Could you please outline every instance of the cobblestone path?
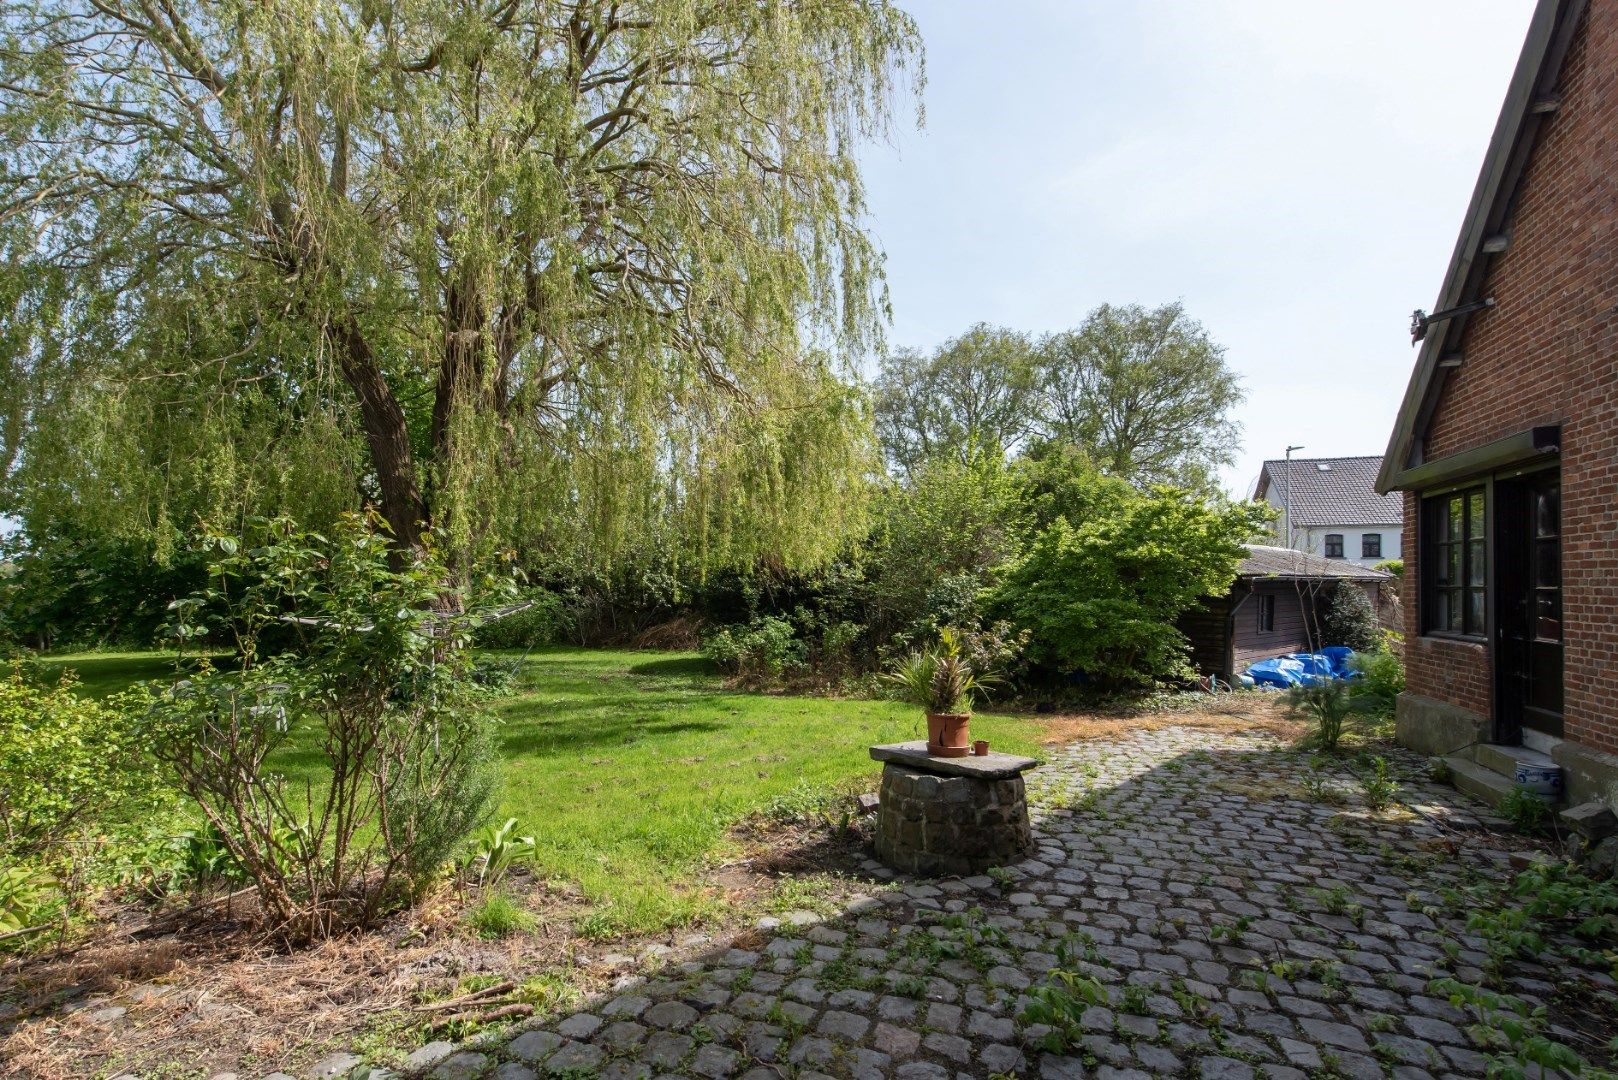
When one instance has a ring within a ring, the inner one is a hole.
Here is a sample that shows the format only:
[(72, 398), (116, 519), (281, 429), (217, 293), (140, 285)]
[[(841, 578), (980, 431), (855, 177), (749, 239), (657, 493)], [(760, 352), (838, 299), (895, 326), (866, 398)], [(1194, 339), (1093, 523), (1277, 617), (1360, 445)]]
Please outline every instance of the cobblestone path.
[[(1510, 871), (1500, 838), (1478, 829), (1480, 811), (1451, 789), (1405, 779), (1394, 810), (1375, 816), (1363, 805), (1359, 785), (1340, 764), (1318, 770), (1265, 737), (1170, 729), (1071, 746), (1030, 776), (1038, 849), (1034, 858), (990, 876), (876, 887), (838, 920), (774, 927), (750, 948), (731, 948), (620, 980), (614, 995), (529, 1030), (458, 1049), (440, 1043), (419, 1051), (415, 1063), (433, 1077), (742, 1077), (894, 1077), (906, 1080), (959, 1077), (1418, 1077), (1483, 1076), (1486, 1063), (1467, 1034), (1469, 1017), (1425, 988), (1436, 972), (1475, 977), (1483, 958), (1460, 924), (1435, 915), (1439, 889), (1458, 880), (1462, 865), (1490, 876)], [(1082, 1043), (1056, 1055), (1036, 1049), (1044, 1029), (1018, 1021), (1027, 994), (1059, 967), (1099, 978), (1111, 1000), (1084, 1013)], [(1529, 967), (1511, 989), (1534, 998), (1551, 988)]]

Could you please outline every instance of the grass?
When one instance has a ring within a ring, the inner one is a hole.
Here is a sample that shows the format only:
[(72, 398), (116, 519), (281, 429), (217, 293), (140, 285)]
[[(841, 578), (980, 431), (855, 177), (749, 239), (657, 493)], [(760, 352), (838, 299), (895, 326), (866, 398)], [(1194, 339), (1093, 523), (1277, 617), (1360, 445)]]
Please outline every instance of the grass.
[[(530, 653), (511, 697), (498, 706), (506, 791), (495, 819), (519, 818), (518, 832), (534, 834), (540, 848), (534, 870), (544, 878), (576, 884), (593, 906), (582, 927), (600, 937), (693, 924), (721, 914), (725, 898), (700, 884), (701, 870), (727, 852), (726, 830), (743, 817), (800, 799), (803, 791), (867, 780), (874, 786), (879, 770), (866, 751), (874, 743), (925, 737), (920, 711), (892, 702), (728, 692), (709, 663), (696, 654), (559, 648)], [(90, 653), (52, 657), (47, 664), (79, 669), (85, 693), (102, 697), (137, 679), (165, 676), (172, 668), (159, 653)], [(1032, 718), (981, 713), (973, 718), (972, 733), (1003, 751), (1032, 752), (1038, 728)], [(293, 744), (277, 760), (290, 776), (319, 778), (320, 758), (311, 748)]]

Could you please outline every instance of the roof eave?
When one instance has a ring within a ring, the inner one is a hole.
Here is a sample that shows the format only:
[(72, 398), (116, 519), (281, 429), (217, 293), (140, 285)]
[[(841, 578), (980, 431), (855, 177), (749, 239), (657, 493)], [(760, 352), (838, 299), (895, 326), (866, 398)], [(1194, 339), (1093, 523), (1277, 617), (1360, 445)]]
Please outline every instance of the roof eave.
[[(1484, 239), (1501, 231), (1507, 223), (1517, 189), (1545, 115), (1533, 106), (1554, 94), (1564, 59), (1587, 0), (1539, 0), (1473, 193), (1434, 310), (1442, 311), (1480, 300), (1490, 255), (1483, 251)], [(1464, 315), (1433, 324), (1423, 340), (1374, 487), (1380, 494), (1399, 489), (1401, 473), (1422, 462), (1425, 430), (1442, 387), (1444, 370), (1437, 365), (1449, 343), (1463, 335), (1467, 319)]]

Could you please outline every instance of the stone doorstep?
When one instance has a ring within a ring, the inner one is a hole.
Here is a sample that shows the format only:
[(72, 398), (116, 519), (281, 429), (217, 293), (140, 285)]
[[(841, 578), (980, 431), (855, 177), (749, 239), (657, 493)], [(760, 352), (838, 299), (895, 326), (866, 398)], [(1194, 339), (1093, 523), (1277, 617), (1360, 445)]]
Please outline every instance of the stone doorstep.
[(876, 761), (903, 765), (917, 770), (936, 774), (986, 780), (998, 780), (1009, 779), (1042, 764), (1036, 759), (994, 752), (982, 756), (940, 757), (931, 755), (924, 740), (872, 746), (869, 755)]
[(1514, 780), (1479, 763), (1459, 753), (1447, 756), (1443, 759), (1452, 774), (1454, 786), (1459, 790), (1491, 807), (1497, 807), (1516, 787)]
[(1524, 746), (1511, 746), (1483, 743), (1474, 747), (1473, 759), (1479, 764), (1509, 779), (1515, 779), (1516, 767), (1519, 763), (1539, 767), (1559, 767), (1549, 754)]

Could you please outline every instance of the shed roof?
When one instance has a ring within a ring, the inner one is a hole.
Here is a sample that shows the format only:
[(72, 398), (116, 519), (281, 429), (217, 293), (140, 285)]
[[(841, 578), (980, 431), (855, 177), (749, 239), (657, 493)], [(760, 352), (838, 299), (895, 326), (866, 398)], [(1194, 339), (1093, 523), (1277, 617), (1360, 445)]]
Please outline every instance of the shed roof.
[(1242, 578), (1275, 578), (1293, 580), (1326, 579), (1332, 580), (1349, 579), (1381, 581), (1391, 579), (1391, 574), (1342, 559), (1330, 559), (1297, 550), (1263, 545), (1248, 544), (1244, 546), (1249, 554), (1239, 563), (1238, 576)]
[(1400, 525), (1403, 521), (1403, 504), (1401, 496), (1378, 493), (1375, 489), (1377, 474), (1383, 460), (1381, 456), (1277, 460), (1265, 461), (1255, 492), (1255, 498), (1263, 498), (1271, 488), (1286, 504), (1294, 526), (1319, 526)]

